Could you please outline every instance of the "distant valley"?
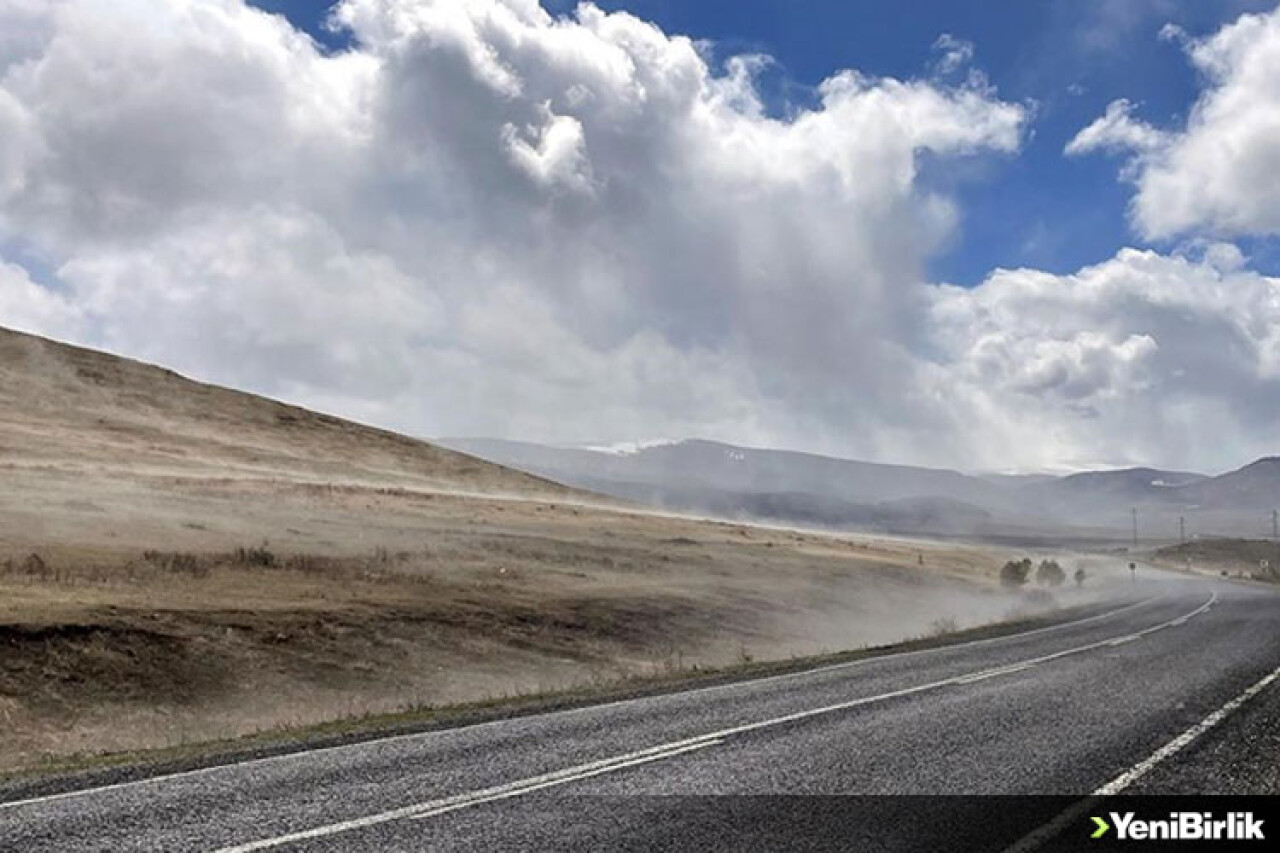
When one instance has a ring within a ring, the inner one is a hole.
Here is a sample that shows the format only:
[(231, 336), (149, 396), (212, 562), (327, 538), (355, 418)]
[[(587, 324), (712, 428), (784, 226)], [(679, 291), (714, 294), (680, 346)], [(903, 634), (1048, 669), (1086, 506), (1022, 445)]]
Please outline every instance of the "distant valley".
[(1268, 457), (1219, 475), (1141, 468), (1083, 472), (1061, 477), (965, 474), (957, 471), (865, 462), (791, 451), (756, 449), (697, 439), (622, 447), (562, 447), (484, 438), (438, 439), (441, 445), (577, 487), (662, 508), (725, 517), (899, 533), (1001, 536), (1051, 534), (1122, 540), (1130, 539), (1136, 509), (1139, 539), (1148, 542), (1207, 536), (1269, 536), (1272, 510), (1280, 504), (1280, 457)]

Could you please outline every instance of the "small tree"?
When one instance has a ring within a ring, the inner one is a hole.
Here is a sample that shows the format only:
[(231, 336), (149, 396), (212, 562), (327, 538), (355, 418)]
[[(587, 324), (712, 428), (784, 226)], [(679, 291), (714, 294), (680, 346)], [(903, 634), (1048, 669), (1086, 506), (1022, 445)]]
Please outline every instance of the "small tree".
[(1036, 582), (1043, 586), (1059, 587), (1066, 581), (1066, 573), (1056, 560), (1047, 559), (1041, 561), (1036, 572)]
[(1083, 567), (1079, 567), (1074, 574), (1074, 579), (1078, 588), (1082, 586), (1087, 576)]
[(1011, 560), (1005, 563), (1000, 572), (1000, 582), (1002, 586), (1012, 589), (1018, 589), (1026, 584), (1032, 568), (1032, 561), (1025, 558), (1021, 560)]

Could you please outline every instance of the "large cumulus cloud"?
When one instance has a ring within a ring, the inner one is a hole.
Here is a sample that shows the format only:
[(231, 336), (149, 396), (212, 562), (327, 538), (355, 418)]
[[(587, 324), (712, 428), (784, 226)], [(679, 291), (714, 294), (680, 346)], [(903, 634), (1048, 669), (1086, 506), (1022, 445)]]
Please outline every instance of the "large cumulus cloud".
[[(562, 19), (525, 0), (347, 0), (332, 11), (332, 25), (348, 31), (353, 49), (329, 55), (283, 21), (231, 0), (6, 2), (0, 31), (26, 34), (0, 43), (0, 246), (8, 255), (41, 257), (45, 285), (64, 294), (61, 326), (45, 321), (49, 307), (9, 311), (8, 321), (52, 330), (198, 373), (422, 432), (491, 432), (561, 440), (734, 430), (743, 438), (834, 441), (872, 453), (884, 423), (909, 417), (915, 402), (903, 398), (922, 262), (954, 227), (954, 204), (919, 181), (919, 159), (1016, 150), (1027, 112), (998, 98), (978, 75), (957, 87), (836, 72), (816, 92), (816, 106), (778, 117), (762, 106), (752, 77), (767, 60), (747, 55), (713, 67), (702, 46), (625, 14), (608, 14), (588, 4)], [(27, 284), (7, 300), (50, 301)]]
[(1201, 247), (1192, 258), (1126, 248), (1111, 259), (1071, 275), (1054, 275), (1034, 270), (997, 270), (977, 289), (942, 287), (932, 290), (932, 337), (939, 349), (931, 372), (942, 396), (975, 427), (969, 438), (979, 456), (993, 462), (1003, 457), (1010, 467), (1035, 468), (1048, 460), (1067, 468), (1142, 461), (1171, 466), (1192, 463), (1218, 470), (1276, 451), (1274, 426), (1280, 419), (1280, 280), (1248, 271), (1235, 247), (1217, 244)]
[[(559, 18), (532, 0), (344, 0), (331, 13), (352, 47), (329, 53), (284, 21), (233, 0), (0, 0), (0, 322), (164, 363), (189, 373), (420, 434), (482, 434), (565, 442), (698, 435), (884, 459), (981, 467), (1038, 467), (1088, 461), (1169, 461), (1217, 464), (1222, 456), (1192, 434), (1208, 417), (1234, 452), (1262, 447), (1273, 407), (1276, 340), (1246, 316), (1274, 317), (1277, 282), (1249, 273), (1234, 248), (1214, 245), (1194, 260), (1133, 251), (1071, 277), (1002, 270), (973, 291), (925, 284), (926, 260), (955, 235), (961, 211), (934, 176), (962, 157), (1016, 155), (1031, 115), (999, 97), (954, 40), (940, 40), (932, 75), (901, 81), (834, 69), (807, 107), (769, 108), (754, 82), (767, 56), (711, 61), (708, 47), (630, 16), (586, 6)], [(1162, 131), (1125, 136), (1161, 152), (1169, 148)]]

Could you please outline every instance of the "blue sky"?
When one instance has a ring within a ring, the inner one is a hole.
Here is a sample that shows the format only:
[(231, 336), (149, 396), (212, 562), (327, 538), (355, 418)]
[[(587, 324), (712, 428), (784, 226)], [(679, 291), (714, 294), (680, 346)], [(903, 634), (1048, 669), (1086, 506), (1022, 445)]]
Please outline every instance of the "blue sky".
[[(1031, 134), (1019, 154), (976, 162), (955, 190), (963, 217), (960, 231), (946, 251), (931, 259), (930, 278), (971, 287), (996, 268), (1031, 267), (1063, 275), (1111, 257), (1122, 247), (1147, 245), (1129, 226), (1125, 212), (1133, 189), (1117, 179), (1120, 158), (1103, 156), (1064, 157), (1063, 146), (1119, 97), (1138, 103), (1139, 117), (1160, 127), (1180, 126), (1198, 93), (1196, 74), (1176, 43), (1158, 38), (1165, 23), (1176, 23), (1193, 37), (1207, 35), (1245, 12), (1274, 8), (1273, 0), (1211, 0), (1177, 3), (1166, 0), (920, 0), (913, 2), (850, 0), (604, 0), (596, 4), (610, 11), (627, 11), (667, 31), (713, 42), (717, 58), (744, 53), (767, 53), (775, 63), (760, 81), (774, 111), (805, 104), (814, 86), (836, 71), (848, 68), (872, 75), (909, 79), (928, 75), (935, 40), (944, 32), (975, 45), (974, 67), (985, 73), (1004, 99), (1036, 105)], [(281, 14), (325, 44), (340, 50), (345, 39), (323, 28), (327, 4), (300, 0), (257, 0), (256, 6)], [(1280, 247), (1274, 239), (1238, 240), (1259, 272), (1280, 272)], [(558, 13), (570, 14), (577, 3), (553, 0), (543, 6)]]

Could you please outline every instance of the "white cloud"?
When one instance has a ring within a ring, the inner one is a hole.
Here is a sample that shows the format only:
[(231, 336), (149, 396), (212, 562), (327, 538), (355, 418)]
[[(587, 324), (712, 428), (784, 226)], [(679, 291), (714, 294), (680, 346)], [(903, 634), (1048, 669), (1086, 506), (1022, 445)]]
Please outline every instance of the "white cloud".
[[(700, 45), (628, 15), (582, 6), (569, 18), (555, 18), (532, 0), (346, 0), (331, 15), (353, 37), (353, 49), (328, 56), (286, 22), (231, 0), (68, 0), (33, 4), (0, 3), (0, 34), (22, 28), (23, 40), (0, 44), (0, 245), (21, 245), (44, 258), (65, 303), (83, 316), (76, 338), (195, 373), (423, 433), (485, 433), (570, 441), (623, 439), (650, 434), (713, 434), (880, 454), (895, 443), (883, 425), (909, 417), (919, 402), (902, 397), (923, 262), (951, 233), (957, 216), (953, 200), (921, 184), (917, 162), (923, 151), (945, 158), (1017, 150), (1027, 113), (983, 85), (872, 78), (852, 71), (836, 72), (820, 88), (818, 106), (783, 120), (765, 114), (753, 78), (769, 59), (743, 56), (712, 70)], [(47, 289), (22, 284), (23, 316), (7, 278), (3, 316), (63, 334), (68, 331), (32, 308)]]
[[(976, 71), (957, 85), (836, 71), (818, 88), (816, 107), (781, 119), (765, 110), (754, 80), (769, 59), (744, 56), (713, 70), (702, 47), (629, 15), (583, 6), (571, 18), (554, 18), (532, 0), (346, 0), (332, 18), (352, 36), (354, 48), (329, 56), (283, 21), (230, 0), (69, 0), (34, 4), (0, 0), (0, 44), (0, 274), (0, 321), (163, 363), (193, 374), (420, 434), (487, 434), (567, 443), (697, 435), (898, 460), (1008, 469), (1100, 460), (1222, 465), (1264, 448), (1276, 422), (1280, 357), (1277, 281), (1253, 274), (1234, 245), (1197, 243), (1197, 260), (1132, 251), (1072, 276), (1000, 270), (974, 291), (924, 285), (924, 262), (955, 233), (958, 204), (921, 177), (921, 153), (939, 170), (954, 158), (1018, 150), (1028, 112), (1000, 99)], [(1143, 131), (1124, 106), (1084, 147), (1139, 143)], [(943, 52), (969, 61), (959, 42)]]
[(1157, 33), (1160, 40), (1175, 43), (1181, 45), (1185, 45), (1189, 43), (1190, 37), (1184, 28), (1177, 24), (1172, 22), (1166, 22)]
[(974, 46), (972, 42), (958, 38), (948, 33), (942, 33), (934, 42), (933, 49), (937, 56), (934, 62), (935, 73), (943, 76), (953, 73), (971, 62), (974, 56)]
[(33, 282), (25, 269), (0, 257), (0, 321), (7, 327), (19, 330), (66, 337), (77, 337), (81, 332), (81, 311), (63, 295)]
[(1109, 104), (1104, 114), (1079, 132), (1065, 147), (1065, 153), (1074, 156), (1100, 150), (1109, 151), (1132, 151), (1142, 153), (1152, 152), (1165, 146), (1169, 140), (1163, 132), (1132, 117), (1134, 105), (1123, 98)]
[(525, 135), (529, 138), (523, 138), (514, 124), (503, 125), (502, 134), (512, 160), (533, 179), (540, 184), (550, 187), (560, 186), (589, 192), (591, 184), (582, 123), (571, 116), (557, 116), (546, 106), (543, 125), (526, 127)]
[(386, 256), (353, 249), (327, 223), (303, 211), (257, 207), (208, 215), (196, 222), (169, 229), (141, 246), (84, 254), (64, 262), (57, 274), (71, 289), (78, 307), (95, 323), (95, 340), (115, 350), (168, 364), (176, 360), (204, 372), (216, 370), (221, 379), (242, 387), (266, 387), (295, 393), (310, 386), (357, 401), (379, 400), (403, 390), (416, 370), (413, 340), (442, 334), (445, 311), (432, 293), (424, 292)]
[(1126, 248), (1110, 260), (1065, 277), (1032, 270), (999, 270), (974, 290), (944, 287), (933, 290), (932, 336), (939, 349), (932, 375), (952, 407), (981, 426), (974, 452), (992, 462), (1002, 458), (1027, 467), (1046, 464), (1087, 465), (1141, 462), (1226, 468), (1248, 457), (1274, 453), (1274, 425), (1280, 417), (1280, 281), (1243, 269), (1235, 246), (1205, 245), (1200, 260)]
[(1134, 158), (1124, 172), (1137, 185), (1132, 211), (1135, 226), (1147, 238), (1168, 238), (1191, 233), (1206, 233), (1222, 237), (1280, 234), (1280, 124), (1280, 9), (1264, 15), (1244, 15), (1213, 35), (1200, 40), (1188, 39), (1180, 29), (1165, 27), (1161, 37), (1181, 42), (1207, 86), (1193, 107), (1183, 129), (1165, 132), (1132, 118), (1129, 102), (1119, 100), (1109, 106), (1105, 115), (1086, 128), (1067, 146), (1068, 154), (1108, 148), (1133, 150)]

